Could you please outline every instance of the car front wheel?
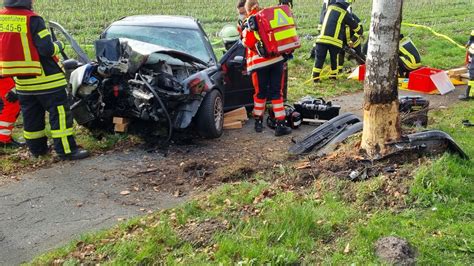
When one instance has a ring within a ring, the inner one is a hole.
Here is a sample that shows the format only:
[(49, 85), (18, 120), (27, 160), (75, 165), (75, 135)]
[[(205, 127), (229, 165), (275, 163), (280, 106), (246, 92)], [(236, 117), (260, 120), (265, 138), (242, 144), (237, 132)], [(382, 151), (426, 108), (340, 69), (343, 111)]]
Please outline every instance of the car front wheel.
[(219, 138), (223, 132), (224, 116), (224, 107), (222, 94), (218, 90), (214, 89), (207, 94), (204, 99), (197, 114), (196, 118), (196, 122), (197, 128), (199, 133), (202, 137), (211, 139), (215, 138)]

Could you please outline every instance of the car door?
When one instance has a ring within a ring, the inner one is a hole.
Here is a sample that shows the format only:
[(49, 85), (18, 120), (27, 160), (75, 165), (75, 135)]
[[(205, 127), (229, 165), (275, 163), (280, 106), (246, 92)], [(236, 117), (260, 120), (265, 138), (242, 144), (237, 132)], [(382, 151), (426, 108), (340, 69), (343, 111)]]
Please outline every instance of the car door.
[(239, 41), (227, 51), (221, 59), (220, 63), (224, 73), (224, 81), (225, 91), (224, 95), (225, 103), (224, 107), (227, 110), (238, 108), (243, 106), (250, 107), (253, 105), (253, 98), (254, 90), (250, 76), (246, 71), (245, 48), (241, 42)]
[[(246, 71), (245, 48), (241, 42), (239, 41), (226, 52), (220, 61), (224, 73), (225, 99), (225, 109), (230, 110), (244, 106), (249, 107), (253, 106), (253, 100), (254, 90), (251, 77)], [(284, 98), (286, 101), (287, 95), (288, 68), (286, 62), (285, 64), (284, 92), (283, 90)]]

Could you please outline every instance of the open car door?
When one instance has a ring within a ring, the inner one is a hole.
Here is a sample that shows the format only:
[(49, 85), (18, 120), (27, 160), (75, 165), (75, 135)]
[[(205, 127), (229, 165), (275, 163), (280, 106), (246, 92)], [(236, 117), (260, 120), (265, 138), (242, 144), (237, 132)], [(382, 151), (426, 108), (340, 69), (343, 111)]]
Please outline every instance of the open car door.
[[(251, 78), (246, 69), (246, 61), (245, 57), (246, 55), (245, 48), (240, 40), (226, 52), (220, 61), (224, 74), (225, 96), (225, 109), (228, 110), (235, 109), (243, 106), (248, 107), (253, 107), (253, 101), (254, 90)], [(284, 98), (286, 101), (287, 93), (288, 69), (286, 63), (284, 73), (285, 77), (284, 86)]]
[(225, 101), (225, 110), (235, 109), (243, 106), (250, 107), (253, 105), (253, 99), (254, 89), (252, 84), (251, 77), (246, 71), (245, 48), (241, 42), (239, 41), (226, 52), (220, 61), (224, 74), (224, 79), (225, 93), (224, 97)]
[[(58, 40), (57, 37), (57, 33), (60, 33), (62, 37), (66, 40), (67, 43), (77, 55), (77, 58), (80, 63), (85, 64), (90, 63), (91, 61), (87, 55), (68, 31), (62, 26), (58, 23), (50, 20), (49, 25), (53, 40), (54, 41)], [(69, 59), (65, 53), (62, 53), (63, 59), (65, 60)]]

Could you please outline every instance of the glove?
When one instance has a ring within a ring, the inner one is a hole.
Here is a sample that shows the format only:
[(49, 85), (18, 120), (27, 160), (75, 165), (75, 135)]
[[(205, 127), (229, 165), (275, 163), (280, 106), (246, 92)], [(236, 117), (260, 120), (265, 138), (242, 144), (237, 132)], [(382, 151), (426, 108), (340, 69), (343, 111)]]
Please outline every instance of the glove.
[(18, 94), (14, 91), (13, 90), (9, 92), (5, 95), (5, 98), (8, 102), (13, 103), (17, 102), (18, 100)]
[(54, 44), (58, 46), (60, 52), (63, 52), (65, 48), (65, 44), (61, 41), (57, 40), (59, 41), (55, 41)]

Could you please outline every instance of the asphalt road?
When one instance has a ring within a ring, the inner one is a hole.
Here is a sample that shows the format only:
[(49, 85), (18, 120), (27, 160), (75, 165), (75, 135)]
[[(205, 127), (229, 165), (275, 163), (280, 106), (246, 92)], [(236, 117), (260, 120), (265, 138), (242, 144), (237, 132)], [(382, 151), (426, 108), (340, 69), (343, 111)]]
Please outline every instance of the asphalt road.
[(139, 151), (128, 154), (122, 153), (96, 157), (75, 163), (66, 163), (56, 164), (53, 168), (36, 171), (21, 177), (21, 181), (0, 188), (0, 265), (16, 265), (29, 260), (35, 256), (70, 241), (85, 232), (89, 232), (107, 228), (118, 223), (119, 220), (145, 214), (149, 210), (156, 210), (173, 207), (185, 200), (185, 198), (176, 198), (171, 195), (162, 193), (133, 193), (127, 196), (121, 195), (122, 191), (131, 190), (128, 176), (147, 167), (146, 165), (140, 165), (140, 159), (145, 155)]
[[(49, 250), (69, 242), (83, 233), (108, 228), (123, 219), (145, 214), (149, 210), (155, 211), (160, 209), (174, 207), (186, 200), (185, 196), (178, 198), (170, 194), (157, 192), (149, 189), (134, 188), (129, 177), (151, 166), (147, 163), (163, 159), (160, 154), (149, 154), (137, 150), (127, 153), (116, 153), (95, 157), (78, 162), (54, 164), (52, 168), (40, 170), (21, 176), (20, 181), (0, 187), (0, 265), (17, 265)], [(342, 106), (342, 112), (352, 112), (362, 116), (363, 93), (358, 93), (339, 97), (333, 102)], [(220, 140), (209, 143), (207, 149), (212, 152), (218, 145), (224, 146), (239, 142), (239, 138), (245, 138), (247, 134), (252, 134), (252, 123), (248, 123), (244, 130), (225, 134)], [(462, 90), (457, 88), (456, 92), (444, 96), (436, 95), (425, 95), (431, 102), (432, 109), (454, 104)], [(261, 140), (263, 146), (274, 139), (270, 131)], [(401, 95), (417, 95), (417, 93), (401, 91)], [(120, 195), (124, 191), (133, 191), (128, 195)], [(308, 127), (298, 134), (309, 131), (312, 127)], [(227, 147), (217, 147), (225, 150)]]

